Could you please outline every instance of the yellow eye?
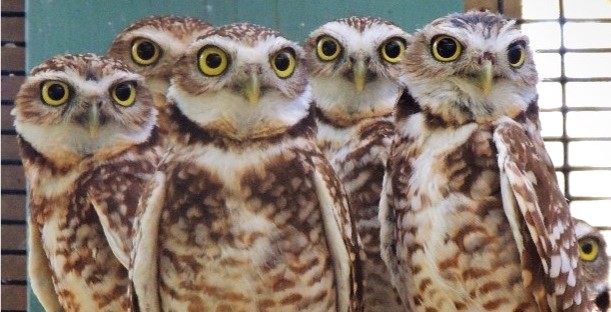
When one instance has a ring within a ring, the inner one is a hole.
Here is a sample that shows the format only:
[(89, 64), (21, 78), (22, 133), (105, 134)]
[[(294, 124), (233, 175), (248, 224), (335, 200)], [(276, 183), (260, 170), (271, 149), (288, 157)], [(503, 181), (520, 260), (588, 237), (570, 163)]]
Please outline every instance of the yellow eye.
[(448, 62), (456, 60), (460, 55), (462, 51), (462, 47), (460, 43), (454, 38), (449, 36), (444, 35), (440, 35), (433, 38), (431, 47), (432, 53), (435, 59), (442, 62)]
[(229, 61), (227, 54), (221, 49), (215, 46), (210, 46), (210, 45), (202, 48), (199, 53), (198, 60), (198, 64), (201, 71), (204, 75), (211, 76), (217, 76), (223, 73), (228, 67)]
[(341, 47), (337, 41), (337, 40), (329, 36), (323, 36), (318, 39), (317, 44), (317, 53), (319, 58), (323, 61), (331, 61), (335, 59), (339, 56), (341, 51)]
[(508, 46), (507, 53), (508, 60), (511, 66), (515, 67), (519, 67), (524, 63), (525, 59), (525, 47), (523, 42), (517, 41)]
[(593, 261), (597, 258), (599, 250), (599, 245), (597, 241), (593, 239), (589, 238), (586, 238), (579, 240), (579, 255), (582, 260), (587, 261)]
[(121, 82), (113, 87), (111, 93), (113, 100), (118, 104), (125, 107), (130, 106), (135, 102), (136, 94), (135, 86), (133, 82)]
[(399, 38), (392, 38), (384, 43), (381, 47), (380, 50), (383, 59), (391, 63), (395, 63), (399, 62), (402, 55), (405, 50), (405, 44), (403, 40)]
[(160, 48), (157, 44), (147, 39), (142, 38), (138, 38), (132, 42), (131, 51), (131, 55), (134, 62), (140, 65), (147, 66), (152, 64), (156, 62), (159, 58), (161, 53)]
[(54, 106), (58, 106), (64, 104), (69, 100), (70, 92), (67, 84), (60, 81), (51, 80), (43, 82), (41, 89), (41, 98), (44, 103), (48, 105)]
[(292, 75), (295, 69), (296, 62), (295, 59), (294, 52), (291, 48), (287, 48), (280, 51), (274, 55), (270, 61), (272, 67), (277, 76), (281, 78), (286, 78)]

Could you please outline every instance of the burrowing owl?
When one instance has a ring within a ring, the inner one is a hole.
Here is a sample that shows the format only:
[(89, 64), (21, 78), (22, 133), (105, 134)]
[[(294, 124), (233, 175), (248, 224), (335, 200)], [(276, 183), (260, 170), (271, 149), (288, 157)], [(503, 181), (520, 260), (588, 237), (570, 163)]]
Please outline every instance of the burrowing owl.
[(390, 281), (390, 276), (380, 256), (378, 209), (383, 175), (393, 132), (392, 113), (400, 93), (400, 87), (396, 80), (400, 72), (400, 62), (409, 37), (403, 30), (386, 20), (366, 17), (348, 17), (328, 22), (311, 33), (307, 39), (305, 47), (313, 96), (317, 112), (318, 135), (317, 143), (334, 168), (346, 189), (367, 257), (364, 264), (365, 284), (365, 306), (368, 311), (391, 311), (403, 309)]
[(518, 30), (514, 22), (488, 12), (470, 12), (438, 18), (417, 32), (405, 52), (403, 80), (408, 90), (399, 102), (397, 110), (397, 136), (393, 143), (386, 173), (380, 211), (383, 253), (401, 297), (415, 311), (485, 310), (490, 311), (584, 311), (587, 301), (578, 263), (578, 246), (568, 206), (556, 182), (554, 170), (538, 130), (537, 75), (527, 37)]
[(586, 286), (589, 300), (594, 302), (596, 306), (596, 311), (607, 311), (609, 307), (609, 287), (608, 283), (609, 275), (609, 259), (606, 250), (607, 246), (604, 238), (601, 233), (589, 224), (582, 220), (574, 219), (575, 229), (579, 244), (579, 255), (582, 266), (582, 272)]
[(121, 60), (134, 71), (144, 76), (146, 83), (153, 95), (155, 104), (159, 112), (158, 119), (159, 129), (163, 140), (167, 131), (167, 116), (165, 95), (169, 86), (172, 69), (178, 59), (185, 51), (188, 45), (197, 38), (213, 28), (213, 26), (196, 18), (175, 16), (154, 16), (141, 19), (134, 22), (118, 34), (112, 43), (107, 54), (111, 57)]
[(359, 309), (362, 290), (358, 239), (343, 190), (331, 167), (315, 144), (316, 127), (310, 107), (311, 98), (302, 48), (270, 29), (250, 24), (232, 24), (219, 28), (196, 40), (176, 64), (168, 94), (170, 138), (176, 144), (161, 163), (156, 177), (144, 198), (132, 276), (141, 309), (215, 311), (223, 310), (316, 311), (346, 311)]
[(28, 267), (33, 289), (47, 311), (123, 311), (130, 305), (126, 293), (128, 282), (127, 266), (129, 261), (133, 221), (139, 197), (148, 178), (152, 176), (157, 158), (155, 148), (155, 111), (150, 93), (143, 85), (143, 77), (132, 72), (120, 61), (90, 54), (57, 56), (34, 68), (17, 95), (13, 113), (29, 189), (30, 222)]

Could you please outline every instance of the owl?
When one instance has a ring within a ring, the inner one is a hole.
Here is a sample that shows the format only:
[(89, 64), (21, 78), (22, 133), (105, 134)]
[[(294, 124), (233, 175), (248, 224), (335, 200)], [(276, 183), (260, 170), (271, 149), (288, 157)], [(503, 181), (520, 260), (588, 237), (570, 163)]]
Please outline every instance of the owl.
[(310, 81), (316, 109), (316, 119), (318, 127), (317, 144), (329, 161), (346, 189), (366, 256), (363, 268), (365, 280), (365, 306), (368, 311), (399, 311), (404, 309), (390, 281), (390, 276), (380, 255), (378, 209), (383, 176), (394, 129), (392, 113), (401, 92), (397, 79), (400, 73), (400, 61), (409, 39), (408, 34), (389, 21), (366, 17), (348, 17), (328, 22), (311, 33), (305, 43), (306, 58), (310, 74)]
[(158, 119), (159, 130), (163, 139), (167, 131), (167, 113), (165, 109), (165, 95), (169, 86), (172, 69), (175, 63), (191, 42), (213, 28), (213, 26), (196, 18), (175, 16), (154, 16), (141, 19), (134, 22), (118, 34), (110, 46), (107, 55), (122, 61), (135, 72), (144, 76), (147, 85), (152, 93), (155, 104), (159, 112)]
[(589, 301), (594, 301), (596, 306), (596, 311), (607, 311), (609, 307), (609, 287), (608, 283), (609, 275), (609, 259), (606, 253), (606, 242), (602, 234), (589, 224), (582, 220), (574, 219), (575, 229), (579, 245), (579, 256), (582, 267), (582, 272), (587, 291), (587, 297)]
[(578, 261), (578, 245), (569, 209), (555, 178), (554, 168), (543, 144), (539, 130), (536, 83), (538, 79), (528, 38), (520, 32), (514, 22), (489, 12), (468, 12), (448, 15), (435, 20), (415, 33), (404, 54), (401, 81), (408, 87), (397, 104), (396, 129), (384, 179), (380, 208), (382, 256), (388, 267), (402, 300), (414, 311), (585, 311), (587, 300)]
[(155, 311), (357, 311), (361, 309), (362, 285), (360, 245), (344, 191), (332, 168), (315, 144), (316, 125), (310, 105), (311, 100), (303, 49), (271, 29), (246, 23), (238, 23), (220, 27), (193, 42), (176, 64), (167, 96), (170, 122), (169, 137), (176, 144), (164, 157), (142, 200), (137, 219), (137, 233), (131, 273), (140, 310)]
[(28, 194), (30, 217), (28, 241), (28, 270), (34, 292), (48, 311), (123, 311), (131, 304), (127, 294), (129, 257), (131, 250), (131, 237), (134, 233), (133, 222), (139, 198), (148, 179), (152, 178), (157, 160), (155, 125), (156, 114), (150, 93), (144, 86), (143, 78), (120, 61), (91, 54), (56, 56), (35, 67), (18, 92), (13, 111), (21, 156), (29, 185)]

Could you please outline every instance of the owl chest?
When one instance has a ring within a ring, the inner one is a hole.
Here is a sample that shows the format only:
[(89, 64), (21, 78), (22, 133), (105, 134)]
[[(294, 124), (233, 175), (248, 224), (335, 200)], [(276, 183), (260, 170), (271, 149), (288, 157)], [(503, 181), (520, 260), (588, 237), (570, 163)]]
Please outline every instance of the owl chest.
[(325, 123), (318, 123), (317, 143), (324, 155), (329, 160), (336, 170), (339, 168), (341, 162), (348, 157), (351, 151), (355, 149), (355, 145), (360, 141), (358, 138), (358, 127), (355, 126), (343, 128), (338, 128)]
[(127, 272), (114, 256), (107, 242), (96, 214), (88, 199), (84, 196), (76, 196), (61, 199), (55, 202), (49, 200), (48, 205), (53, 205), (53, 211), (41, 227), (42, 243), (54, 276), (54, 282), (60, 301), (66, 310), (92, 310), (110, 311), (120, 309), (127, 303)]
[[(441, 310), (511, 310), (527, 296), (522, 287), (518, 254), (502, 205), (495, 153), (488, 140), (488, 135), (475, 131), (460, 136), (452, 136), (432, 137), (422, 145), (413, 144), (406, 155), (412, 155), (406, 159), (408, 178), (396, 179), (405, 196), (399, 199), (398, 227), (401, 228), (399, 257), (407, 260), (406, 272), (411, 278), (412, 299), (419, 308), (435, 307)], [(445, 142), (441, 144), (425, 145), (432, 142)], [(499, 280), (510, 282), (501, 284)]]
[[(364, 122), (351, 127), (343, 128), (336, 128), (325, 124), (319, 125), (318, 144), (327, 159), (328, 159), (349, 193), (360, 193), (367, 192), (380, 194), (379, 186), (383, 176), (384, 166), (388, 157), (388, 152), (391, 141), (389, 128), (383, 120), (378, 122)], [(373, 184), (374, 189), (370, 190), (365, 186)]]
[[(326, 305), (334, 298), (329, 290), (334, 281), (317, 198), (313, 184), (307, 179), (308, 173), (302, 166), (294, 163), (277, 164), (262, 171), (228, 171), (219, 176), (204, 168), (190, 169), (193, 175), (186, 174), (183, 168), (178, 168), (171, 174), (178, 183), (168, 189), (167, 203), (161, 218), (160, 243), (161, 247), (160, 274), (162, 282), (181, 296), (195, 295), (202, 299), (202, 305), (196, 307), (203, 310), (212, 310), (227, 302), (232, 302), (231, 306), (254, 310), (268, 304), (278, 308), (286, 304), (313, 304)], [(167, 299), (164, 304), (173, 305), (174, 296), (167, 297), (161, 296)], [(318, 301), (302, 302), (311, 296), (320, 296)], [(178, 282), (185, 279), (193, 282), (189, 285)], [(184, 185), (180, 181), (192, 180)]]

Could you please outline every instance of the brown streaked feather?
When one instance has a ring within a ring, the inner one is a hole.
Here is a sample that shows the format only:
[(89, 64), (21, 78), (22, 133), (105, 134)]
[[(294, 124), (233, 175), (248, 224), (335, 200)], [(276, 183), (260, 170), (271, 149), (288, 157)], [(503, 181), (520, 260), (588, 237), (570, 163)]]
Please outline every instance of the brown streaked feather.
[[(142, 192), (137, 190), (143, 190), (155, 169), (158, 157), (157, 153), (150, 151), (149, 153), (139, 154), (142, 158), (134, 160), (125, 160), (114, 162), (98, 167), (92, 174), (92, 178), (87, 183), (92, 204), (97, 213), (109, 243), (115, 255), (125, 267), (129, 268), (129, 256), (132, 250), (132, 239), (134, 235), (133, 221), (136, 215), (136, 208)], [(128, 188), (131, 192), (122, 192)]]
[[(36, 188), (50, 178), (68, 174), (78, 169), (74, 167), (65, 172), (53, 174), (52, 166), (25, 166), (31, 183), (30, 192), (31, 230), (39, 234), (50, 218), (59, 213), (65, 220), (59, 222), (70, 228), (56, 238), (59, 244), (68, 246), (68, 250), (61, 249), (53, 250), (53, 256), (31, 252), (29, 261), (32, 279), (33, 285), (38, 285), (37, 295), (44, 302), (48, 301), (48, 287), (42, 287), (51, 281), (55, 284), (62, 285), (63, 275), (69, 273), (79, 275), (95, 288), (97, 284), (107, 283), (114, 275), (116, 286), (111, 289), (100, 286), (100, 297), (95, 299), (100, 310), (115, 307), (118, 301), (121, 307), (126, 307), (126, 289), (121, 281), (127, 281), (127, 271), (124, 267), (128, 262), (124, 260), (116, 263), (115, 254), (119, 260), (126, 259), (132, 248), (131, 244), (135, 209), (140, 194), (139, 190), (148, 179), (146, 173), (154, 170), (156, 155), (154, 151), (143, 153), (136, 152), (141, 147), (134, 147), (118, 157), (97, 167), (85, 159), (77, 166), (83, 173), (75, 180), (74, 193), (52, 198), (39, 193)], [(24, 164), (45, 164), (44, 157), (33, 149), (25, 141), (21, 141)], [(63, 307), (78, 309), (80, 298), (62, 286), (57, 286)], [(41, 256), (46, 262), (56, 258), (69, 259), (61, 269), (54, 267), (53, 278), (45, 278)], [(78, 228), (94, 229), (94, 236), (84, 236), (79, 234)], [(40, 237), (30, 237), (30, 249), (37, 250), (36, 242), (40, 242)], [(75, 250), (83, 250), (77, 257), (73, 254)], [(52, 288), (54, 299), (58, 296)], [(42, 175), (42, 179), (32, 177)], [(78, 244), (86, 244), (86, 248)], [(44, 304), (52, 306), (52, 302)], [(125, 193), (124, 188), (130, 190)], [(103, 240), (106, 234), (107, 241)]]
[(136, 233), (133, 242), (134, 247), (130, 256), (129, 276), (132, 281), (129, 290), (132, 301), (132, 311), (148, 311), (153, 312), (160, 311), (160, 307), (158, 291), (158, 248), (159, 244), (158, 239), (160, 216), (165, 198), (165, 189), (166, 177), (162, 172), (157, 171), (144, 190), (136, 211), (135, 224)]
[(76, 71), (80, 75), (85, 77), (87, 73), (91, 73), (91, 68), (96, 67), (98, 72), (96, 77), (102, 77), (117, 71), (123, 71), (128, 72), (130, 71), (129, 67), (119, 60), (108, 57), (95, 55), (90, 53), (84, 54), (67, 54), (52, 58), (44, 62), (33, 68), (30, 72), (30, 76), (33, 76), (43, 72), (56, 71), (64, 71), (71, 70)]
[(196, 18), (171, 15), (165, 16), (153, 16), (137, 20), (123, 30), (124, 33), (145, 27), (149, 27), (159, 29), (167, 29), (179, 37), (186, 36), (190, 36), (192, 32), (209, 29), (211, 25)]
[(257, 25), (249, 23), (237, 23), (233, 24), (230, 24), (219, 27), (216, 30), (206, 34), (198, 39), (200, 39), (205, 36), (209, 36), (216, 35), (244, 43), (248, 45), (252, 45), (257, 42), (262, 41), (270, 37), (277, 37), (281, 36), (280, 32), (267, 27)]
[[(173, 130), (177, 144), (158, 168), (165, 175), (161, 178), (166, 185), (146, 192), (159, 195), (143, 197), (156, 198), (140, 204), (148, 219), (155, 218), (154, 222), (142, 220), (136, 250), (132, 276), (140, 308), (156, 310), (158, 293), (163, 297), (162, 305), (172, 300), (183, 302), (194, 309), (205, 309), (218, 303), (217, 308), (252, 306), (253, 298), (258, 298), (260, 309), (289, 309), (336, 302), (335, 287), (319, 293), (300, 293), (298, 288), (329, 281), (334, 261), (327, 253), (317, 254), (313, 261), (304, 261), (312, 251), (321, 248), (344, 248), (348, 254), (349, 274), (337, 274), (348, 281), (347, 294), (352, 311), (359, 311), (361, 292), (358, 249), (356, 231), (351, 228), (344, 229), (345, 222), (351, 222), (345, 200), (334, 198), (344, 193), (330, 167), (312, 142), (298, 146), (251, 168), (245, 168), (238, 190), (245, 190), (243, 195), (232, 186), (224, 185), (215, 170), (184, 160), (177, 160), (183, 150), (200, 147), (220, 148), (238, 155), (248, 148), (265, 149), (297, 139), (312, 138), (316, 127), (311, 113), (289, 129), (286, 134), (244, 142), (212, 134), (190, 122), (183, 124), (179, 120), (189, 120), (184, 116), (174, 120), (176, 126)], [(252, 262), (236, 257), (223, 256), (223, 267), (194, 255), (181, 253), (170, 240), (183, 236), (188, 247), (209, 256), (222, 257), (214, 251), (220, 246), (249, 249), (268, 238), (283, 252), (267, 261), (264, 267), (254, 266)], [(320, 227), (320, 211), (322, 203), (317, 202), (313, 176), (315, 170), (319, 171), (336, 202), (338, 215), (334, 222), (351, 245), (342, 246), (344, 242), (320, 242), (317, 237), (324, 238), (324, 232)], [(263, 218), (271, 218), (279, 227), (269, 234), (229, 231), (235, 213), (229, 213), (227, 202), (244, 201), (242, 209)], [(254, 278), (259, 294), (245, 293), (230, 285), (210, 284), (210, 276), (231, 276), (232, 270), (239, 269), (242, 276)], [(192, 276), (189, 283), (178, 283), (169, 272), (173, 266)], [(298, 237), (296, 231), (314, 240), (306, 250), (295, 244)], [(293, 280), (292, 274), (302, 275), (313, 270), (319, 270), (311, 281), (304, 279)], [(180, 224), (188, 228), (206, 225), (206, 233), (189, 230), (175, 237), (176, 233), (185, 230)], [(290, 295), (279, 301), (273, 292), (288, 291)], [(203, 207), (187, 215), (185, 207)], [(151, 237), (161, 237), (156, 246)], [(159, 270), (150, 266), (159, 263)], [(165, 225), (158, 229), (158, 224)]]
[[(344, 189), (331, 166), (328, 162), (321, 154), (313, 158), (316, 167), (315, 180), (317, 176), (321, 176), (323, 185), (319, 185), (319, 201), (323, 201), (321, 193), (325, 190), (331, 193), (327, 196), (333, 200), (333, 207), (329, 207), (333, 213), (346, 249), (350, 267), (346, 268), (348, 272), (347, 276), (340, 275), (341, 278), (347, 279), (348, 284), (337, 289), (346, 288), (349, 305), (348, 311), (358, 312), (364, 310), (363, 293), (364, 289), (363, 280), (364, 280), (362, 263), (365, 257), (362, 248), (362, 244), (356, 226), (356, 220), (350, 208)], [(341, 307), (342, 306), (338, 306), (338, 311)], [(337, 283), (341, 283), (338, 279)]]
[[(517, 246), (522, 246), (521, 255), (524, 276), (532, 276), (532, 279), (524, 278), (525, 287), (532, 290), (537, 297), (540, 308), (553, 311), (582, 311), (587, 305), (584, 286), (580, 278), (581, 274), (578, 258), (577, 243), (568, 205), (556, 182), (554, 171), (550, 169), (549, 158), (539, 138), (533, 138), (531, 133), (525, 131), (524, 127), (509, 119), (502, 119), (497, 123), (494, 135), (495, 144), (499, 152), (499, 166), (501, 170), (501, 177), (507, 185), (502, 189), (506, 209), (517, 208), (518, 221), (512, 224), (513, 232), (519, 231), (522, 237)], [(516, 207), (507, 201), (515, 201)], [(541, 288), (545, 288), (545, 295), (541, 293)], [(560, 289), (560, 295), (556, 294), (556, 289)], [(541, 262), (532, 260), (541, 258)], [(538, 275), (544, 272), (544, 276)]]

